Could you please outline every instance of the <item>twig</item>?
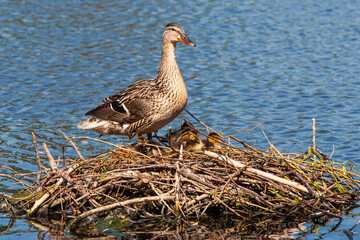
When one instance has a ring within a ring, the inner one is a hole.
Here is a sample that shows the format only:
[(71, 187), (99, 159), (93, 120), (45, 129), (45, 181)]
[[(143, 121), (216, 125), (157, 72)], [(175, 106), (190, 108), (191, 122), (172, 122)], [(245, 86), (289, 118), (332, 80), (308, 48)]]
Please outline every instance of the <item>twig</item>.
[[(180, 203), (179, 199), (180, 185), (180, 178), (179, 174), (180, 174), (179, 162), (176, 162), (175, 182), (175, 211), (179, 218), (180, 214)], [(182, 153), (182, 146), (181, 144), (180, 150)]]
[(183, 144), (181, 144), (180, 147), (179, 156), (179, 160), (183, 160)]
[(84, 161), (85, 160), (81, 153), (80, 152), (77, 147), (73, 142), (65, 133), (60, 130), (59, 131), (62, 135), (63, 133), (63, 137), (64, 136), (66, 140), (68, 140), (75, 150), (78, 155), (80, 159)]
[(261, 123), (247, 130), (245, 130), (241, 132), (233, 134), (230, 134), (233, 136), (245, 133), (251, 131), (260, 126), (265, 123), (263, 122), (261, 122)]
[(31, 133), (34, 147), (36, 155), (36, 157), (38, 168), (39, 169), (38, 172), (36, 180), (36, 182), (39, 187), (41, 186), (40, 182), (42, 170), (41, 162), (39, 152), (37, 145), (36, 137), (34, 132)]
[(0, 177), (6, 177), (11, 179), (17, 182), (23, 186), (24, 188), (31, 189), (31, 186), (13, 177), (9, 175), (4, 174), (0, 174)]
[(49, 150), (46, 144), (47, 143), (43, 143), (42, 145), (45, 152), (48, 158), (50, 166), (52, 170), (53, 171), (57, 171), (58, 168), (57, 167), (56, 163)]
[[(153, 190), (159, 197), (163, 194), (159, 189), (157, 189), (153, 183), (154, 182), (150, 182), (149, 184)], [(176, 215), (173, 209), (162, 199), (160, 201), (175, 215)], [(173, 190), (171, 190), (171, 191), (166, 194), (170, 194)], [(158, 192), (160, 191), (160, 193)]]
[(360, 220), (358, 221), (357, 222), (354, 226), (349, 229), (349, 231), (352, 231), (360, 222)]
[(270, 147), (270, 150), (273, 154), (273, 150), (274, 151), (280, 155), (280, 157), (284, 157), (283, 156), (280, 151), (277, 150), (276, 147), (272, 144), (263, 130), (262, 128), (261, 130), (264, 136), (268, 142)]
[(16, 175), (14, 176), (18, 175), (22, 177), (23, 179), (33, 183), (35, 183), (37, 182), (32, 179), (25, 177), (25, 174), (22, 174), (18, 172), (12, 168), (11, 167), (0, 164), (0, 167), (3, 168), (7, 169), (15, 173)]
[(186, 206), (189, 206), (208, 197), (210, 196), (207, 194), (203, 194), (199, 196), (186, 203)]
[(217, 132), (215, 130), (209, 127), (204, 123), (197, 118), (191, 113), (186, 109), (184, 109), (187, 113), (202, 125), (205, 127), (206, 127), (207, 131), (209, 129), (214, 132)]
[[(313, 125), (312, 123), (313, 132), (313, 136), (312, 141), (313, 145), (313, 149), (316, 149), (316, 122), (315, 118), (312, 118), (312, 121)], [(316, 160), (316, 156), (314, 153), (314, 160)]]
[(195, 174), (191, 172), (192, 171), (188, 168), (184, 169), (179, 171), (180, 174), (201, 184), (213, 189), (214, 190), (218, 188), (218, 187), (214, 185), (209, 182), (206, 181)]
[(228, 137), (231, 138), (235, 140), (236, 141), (241, 142), (239, 143), (243, 144), (243, 146), (251, 150), (256, 152), (257, 153), (261, 154), (261, 151), (258, 150), (252, 147), (241, 140), (236, 138), (237, 137), (231, 136)]

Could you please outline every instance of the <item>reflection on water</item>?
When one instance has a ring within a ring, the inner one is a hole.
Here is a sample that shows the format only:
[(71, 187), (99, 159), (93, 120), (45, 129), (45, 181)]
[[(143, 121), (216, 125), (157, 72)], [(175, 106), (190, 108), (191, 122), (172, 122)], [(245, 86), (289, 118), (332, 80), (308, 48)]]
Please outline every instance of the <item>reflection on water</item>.
[[(138, 227), (127, 231), (119, 232), (114, 232), (113, 229), (107, 229), (103, 232), (108, 238), (104, 239), (118, 239), (116, 237), (123, 239), (153, 239), (172, 238), (176, 235), (185, 238), (191, 236), (192, 238), (201, 239), (233, 238), (238, 239), (270, 239), (274, 240), (287, 239), (351, 239), (352, 236), (354, 240), (360, 235), (354, 220), (348, 228), (341, 227), (342, 219), (336, 219), (334, 220), (325, 220), (322, 222), (316, 222), (295, 224), (291, 224), (287, 227), (282, 227), (278, 229), (268, 229), (268, 231), (259, 231), (246, 232), (233, 226), (228, 228), (212, 229), (204, 225), (179, 224), (173, 223), (163, 223), (166, 231), (153, 226), (148, 228)], [(65, 233), (64, 229), (60, 228), (61, 222), (40, 222), (36, 220), (26, 220), (2, 218), (0, 224), (1, 232), (2, 236), (11, 236), (11, 239), (31, 239), (35, 238), (40, 239), (73, 239), (73, 236)], [(157, 225), (153, 223), (149, 225)], [(263, 228), (259, 226), (255, 228)], [(320, 233), (319, 229), (323, 229)]]
[[(160, 56), (160, 43), (162, 31), (166, 23), (174, 21), (181, 23), (192, 40), (198, 44), (194, 50), (179, 45), (177, 49), (177, 60), (187, 85), (189, 95), (188, 110), (208, 125), (227, 134), (238, 133), (264, 122), (261, 127), (271, 142), (281, 151), (302, 152), (311, 144), (311, 118), (317, 118), (317, 143), (320, 149), (329, 156), (334, 150), (333, 159), (339, 161), (352, 160), (358, 165), (360, 115), (359, 75), (360, 29), (358, 25), (360, 2), (356, 1), (253, 1), (194, 1), (190, 4), (159, 0), (152, 4), (137, 0), (128, 2), (108, 0), (100, 2), (68, 1), (2, 1), (0, 11), (0, 57), (2, 61), (0, 69), (0, 132), (0, 154), (2, 163), (20, 171), (37, 171), (30, 134), (33, 130), (42, 141), (46, 141), (54, 156), (60, 155), (63, 138), (58, 129), (72, 136), (87, 135), (95, 138), (96, 134), (79, 130), (75, 126), (80, 119), (84, 118), (83, 114), (106, 97), (117, 92), (134, 81), (155, 76)], [(268, 147), (267, 141), (258, 128), (236, 136), (255, 146), (264, 149)], [(103, 146), (94, 144), (79, 146), (91, 155), (101, 151)], [(0, 182), (0, 190), (8, 192), (17, 187), (6, 179)], [(129, 141), (124, 137), (106, 135), (106, 140), (119, 141)], [(177, 126), (183, 117), (191, 118), (184, 113), (170, 125)], [(166, 127), (159, 134), (165, 134)]]

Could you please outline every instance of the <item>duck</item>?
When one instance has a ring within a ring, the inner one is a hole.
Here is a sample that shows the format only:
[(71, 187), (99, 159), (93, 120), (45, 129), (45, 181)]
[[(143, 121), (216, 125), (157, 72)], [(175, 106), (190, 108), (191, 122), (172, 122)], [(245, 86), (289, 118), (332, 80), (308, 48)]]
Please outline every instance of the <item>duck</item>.
[(168, 142), (170, 147), (173, 149), (179, 150), (182, 144), (184, 150), (186, 151), (193, 152), (199, 152), (203, 150), (205, 146), (204, 142), (203, 141), (200, 137), (199, 131), (189, 122), (184, 119), (182, 124), (180, 130), (174, 132), (173, 133), (171, 128), (169, 128), (169, 132), (167, 136)]
[(212, 133), (209, 133), (206, 140), (205, 141), (205, 148), (209, 151), (215, 152), (219, 152), (223, 147), (221, 143), (220, 144), (221, 138), (220, 140), (220, 135), (214, 132), (210, 132)]
[(77, 124), (78, 129), (91, 130), (104, 135), (108, 134), (125, 135), (130, 139), (143, 134), (147, 134), (148, 140), (151, 140), (152, 134), (172, 121), (184, 110), (187, 103), (188, 96), (186, 86), (175, 58), (175, 49), (178, 41), (188, 46), (196, 47), (196, 44), (188, 38), (181, 25), (177, 23), (170, 23), (165, 26), (162, 38), (161, 57), (157, 75), (154, 79), (148, 79), (136, 81), (125, 89), (116, 94), (106, 98), (98, 106), (84, 114), (91, 117), (81, 121)]

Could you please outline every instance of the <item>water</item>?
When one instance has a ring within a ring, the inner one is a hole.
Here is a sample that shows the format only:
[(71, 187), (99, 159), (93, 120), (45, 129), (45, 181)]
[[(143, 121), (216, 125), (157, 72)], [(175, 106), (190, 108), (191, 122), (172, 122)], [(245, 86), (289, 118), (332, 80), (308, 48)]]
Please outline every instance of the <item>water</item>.
[[(188, 110), (208, 125), (226, 135), (239, 133), (264, 122), (259, 128), (236, 136), (252, 145), (265, 150), (269, 145), (261, 130), (263, 129), (270, 141), (282, 152), (302, 152), (312, 143), (312, 117), (317, 119), (317, 144), (323, 152), (340, 162), (351, 160), (359, 167), (360, 129), (360, 67), (360, 1), (267, 1), (263, 0), (229, 1), (206, 1), (196, 0), (186, 4), (175, 1), (161, 0), (151, 3), (140, 1), (0, 1), (0, 139), (1, 163), (23, 172), (37, 171), (30, 133), (36, 132), (39, 142), (46, 142), (54, 156), (59, 156), (64, 139), (58, 130), (62, 130), (70, 136), (98, 136), (94, 133), (77, 130), (75, 124), (84, 118), (83, 114), (96, 105), (104, 98), (119, 91), (134, 81), (155, 76), (160, 58), (160, 44), (163, 28), (168, 22), (178, 22), (197, 45), (194, 49), (178, 43), (176, 56), (189, 92)], [(29, 238), (36, 238), (37, 231), (32, 235), (28, 231), (28, 225), (18, 220), (16, 230), (0, 237), (5, 239), (24, 234)], [(7, 179), (1, 179), (0, 190), (9, 194), (19, 187)], [(104, 146), (92, 143), (81, 147), (82, 151), (91, 154), (100, 151)], [(360, 218), (348, 216), (339, 228), (348, 230)], [(109, 141), (127, 141), (126, 137), (106, 136)], [(178, 127), (182, 117), (191, 118), (185, 112), (170, 126)], [(345, 235), (340, 230), (326, 239), (335, 239)], [(326, 233), (326, 229), (322, 228), (313, 237)], [(354, 228), (355, 233), (359, 236), (359, 228)], [(69, 150), (67, 157), (75, 154)], [(165, 128), (160, 131), (160, 135), (166, 132)], [(8, 170), (0, 169), (1, 174)]]

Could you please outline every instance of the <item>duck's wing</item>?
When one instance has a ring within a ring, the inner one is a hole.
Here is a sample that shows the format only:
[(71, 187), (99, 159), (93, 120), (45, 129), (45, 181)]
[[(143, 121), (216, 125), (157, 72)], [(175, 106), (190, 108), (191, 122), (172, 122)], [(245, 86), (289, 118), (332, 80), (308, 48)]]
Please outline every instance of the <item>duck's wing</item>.
[(130, 124), (138, 121), (144, 118), (150, 114), (152, 109), (153, 104), (151, 92), (155, 91), (154, 90), (154, 81), (151, 79), (146, 79), (134, 83), (127, 88), (116, 94), (104, 99), (103, 102), (96, 107), (85, 114), (86, 115), (90, 115), (100, 119), (114, 121), (120, 123), (125, 123)]

